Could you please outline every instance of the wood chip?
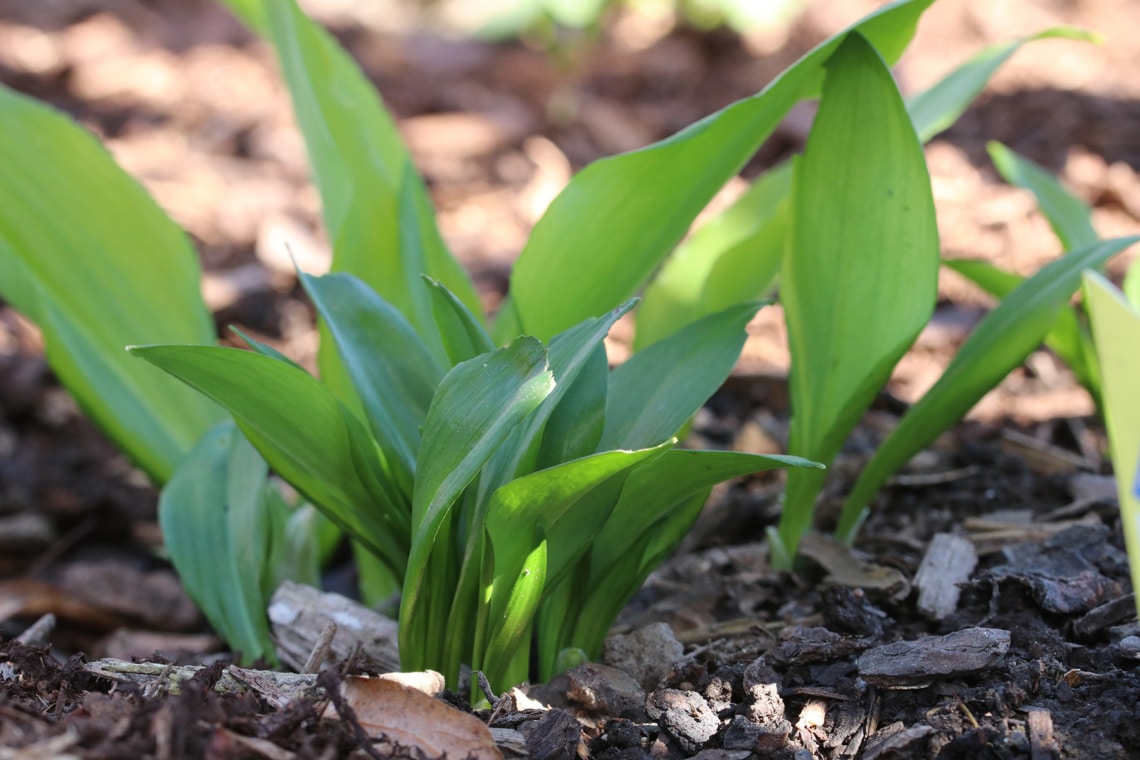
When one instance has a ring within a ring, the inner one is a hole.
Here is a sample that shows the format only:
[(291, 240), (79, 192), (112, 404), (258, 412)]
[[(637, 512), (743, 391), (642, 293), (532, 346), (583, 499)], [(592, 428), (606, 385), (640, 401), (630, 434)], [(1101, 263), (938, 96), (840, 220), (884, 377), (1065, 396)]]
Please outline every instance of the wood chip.
[(935, 620), (942, 620), (956, 610), (960, 594), (959, 584), (967, 580), (977, 564), (978, 558), (972, 543), (963, 537), (947, 533), (938, 533), (932, 540), (914, 578), (914, 584), (919, 590), (917, 605), (922, 613)]
[(1039, 708), (1027, 708), (1027, 730), (1030, 746), (1030, 754), (1031, 760), (1055, 760), (1059, 755), (1059, 748), (1054, 735), (1051, 713), (1047, 709)]
[[(284, 663), (297, 670), (305, 670), (307, 665), (318, 670), (325, 664), (345, 660), (358, 646), (360, 653), (374, 660), (382, 670), (399, 671), (397, 634), (398, 624), (393, 620), (339, 594), (328, 593), (300, 584), (285, 581), (274, 594), (268, 609), (272, 632), (279, 656)], [(322, 662), (309, 664), (309, 659), (329, 621), (336, 624), (335, 634), (327, 649), (322, 648), (324, 655)]]
[(913, 641), (899, 641), (873, 648), (863, 653), (856, 662), (861, 676), (867, 683), (888, 688), (910, 688), (923, 686), (936, 679), (953, 677), (977, 672), (998, 665), (1009, 649), (1011, 636), (1008, 630), (984, 628), (969, 628), (943, 636), (933, 636)]

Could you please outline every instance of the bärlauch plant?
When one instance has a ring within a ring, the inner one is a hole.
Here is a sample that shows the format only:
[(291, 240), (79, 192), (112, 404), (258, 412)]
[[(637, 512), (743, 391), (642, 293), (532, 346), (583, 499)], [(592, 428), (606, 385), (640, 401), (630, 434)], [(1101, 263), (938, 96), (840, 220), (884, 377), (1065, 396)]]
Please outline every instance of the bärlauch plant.
[[(748, 290), (642, 342), (628, 365), (609, 371), (598, 341), (685, 233), (712, 195), (735, 175), (797, 101), (824, 95), (823, 114), (788, 192), (788, 212), (766, 214), (760, 254), (777, 247), (777, 266), (810, 298), (814, 278), (809, 262), (783, 257), (783, 229), (796, 240), (841, 240), (831, 219), (855, 219), (864, 244), (837, 272), (858, 272), (860, 263), (889, 276), (874, 284), (884, 305), (913, 285), (889, 272), (890, 256), (930, 249), (931, 210), (917, 141), (901, 116), (897, 92), (885, 65), (898, 59), (931, 0), (900, 0), (821, 44), (763, 90), (646, 149), (602, 160), (580, 172), (541, 218), (512, 275), (510, 297), (489, 332), (479, 314), (478, 298), (436, 229), (422, 181), (412, 168), (392, 120), (345, 52), (290, 2), (231, 0), (227, 4), (274, 44), (310, 154), (338, 275), (302, 279), (324, 319), (319, 382), (271, 352), (196, 346), (136, 350), (227, 405), (250, 441), (217, 408), (120, 352), (126, 342), (206, 344), (213, 340), (210, 321), (197, 295), (197, 266), (186, 240), (88, 136), (42, 107), (0, 90), (0, 162), (13, 177), (0, 204), (0, 289), (44, 328), (49, 359), (83, 405), (158, 482), (168, 479), (159, 514), (172, 558), (188, 589), (227, 639), (250, 652), (270, 652), (263, 605), (294, 549), (311, 552), (281, 494), (266, 479), (269, 464), (353, 537), (367, 598), (402, 587), (401, 646), (405, 668), (432, 665), (455, 677), (459, 662), (494, 673), (497, 686), (524, 677), (532, 630), (538, 643), (539, 676), (555, 669), (560, 651), (581, 648), (595, 654), (606, 627), (637, 581), (681, 539), (711, 482), (787, 462), (722, 452), (689, 452), (675, 448), (673, 435), (727, 372), (769, 279), (728, 269)], [(851, 364), (849, 388), (828, 364), (829, 350), (860, 351), (864, 332), (890, 357), (925, 318), (922, 304), (907, 310), (910, 320), (869, 324), (847, 296), (814, 310), (816, 338), (801, 343), (792, 383), (824, 378), (836, 396), (796, 395), (802, 444), (824, 456), (837, 438), (831, 423), (851, 425), (885, 361)], [(950, 121), (1020, 42), (965, 67), (967, 74), (902, 115), (927, 125)], [(851, 346), (835, 341), (831, 305), (854, 306), (865, 327)], [(788, 503), (790, 555), (815, 494)], [(870, 186), (864, 154), (887, 162)], [(888, 150), (877, 128), (887, 126), (903, 150)], [(654, 336), (652, 312), (639, 314), (639, 332)], [(879, 112), (846, 93), (865, 90)], [(875, 231), (857, 220), (897, 219)]]

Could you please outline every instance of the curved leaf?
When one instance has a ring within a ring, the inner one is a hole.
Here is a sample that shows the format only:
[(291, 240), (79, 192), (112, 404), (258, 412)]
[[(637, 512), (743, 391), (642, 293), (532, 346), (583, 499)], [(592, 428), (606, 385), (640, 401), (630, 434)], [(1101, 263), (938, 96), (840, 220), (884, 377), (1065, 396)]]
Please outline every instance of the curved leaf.
[(1038, 205), (1059, 239), (1064, 250), (1069, 251), (1094, 244), (1099, 238), (1091, 222), (1091, 210), (1085, 203), (1067, 191), (1052, 174), (998, 142), (992, 141), (987, 144), (987, 149), (997, 170), (1007, 182), (1031, 191), (1037, 199)]
[(634, 355), (611, 372), (604, 430), (598, 450), (639, 449), (654, 446), (671, 438), (720, 386), (735, 365), (746, 338), (745, 327), (762, 304), (754, 302), (735, 306), (691, 324), (667, 338)]
[[(573, 178), (536, 225), (513, 271), (507, 313), (516, 313), (525, 332), (544, 340), (589, 316), (603, 312), (635, 294), (721, 186), (743, 166), (797, 101), (817, 94), (823, 78), (823, 64), (844, 38), (842, 33), (827, 40), (790, 67), (760, 93), (740, 101), (647, 148), (594, 162)], [(892, 61), (897, 59), (913, 35), (919, 16), (934, 0), (902, 0), (878, 10), (854, 25)], [(504, 337), (496, 325), (495, 336)]]
[(211, 316), (201, 300), (199, 260), (185, 237), (137, 182), (120, 169), (93, 136), (61, 114), (0, 85), (0, 162), (5, 180), (0, 185), (0, 295), (43, 329), (50, 366), (83, 408), (116, 444), (160, 483), (171, 476), (178, 463), (224, 413), (202, 396), (132, 360), (122, 347), (139, 341), (209, 343), (216, 338)]
[(934, 386), (909, 410), (879, 448), (863, 471), (845, 502), (836, 533), (844, 540), (852, 541), (865, 507), (890, 476), (969, 410), (983, 395), (995, 386), (1036, 348), (1080, 284), (1081, 273), (1084, 269), (1098, 266), (1114, 255), (1139, 241), (1140, 235), (1106, 241), (1069, 253), (1045, 266), (1000, 302), (973, 331)]
[(408, 507), (382, 485), (374, 469), (380, 467), (379, 451), (363, 427), (315, 378), (281, 361), (249, 351), (220, 347), (198, 346), (148, 346), (128, 349), (228, 408), (244, 434), (276, 472), (329, 517), (384, 560), (397, 575), (403, 574), (410, 537)]

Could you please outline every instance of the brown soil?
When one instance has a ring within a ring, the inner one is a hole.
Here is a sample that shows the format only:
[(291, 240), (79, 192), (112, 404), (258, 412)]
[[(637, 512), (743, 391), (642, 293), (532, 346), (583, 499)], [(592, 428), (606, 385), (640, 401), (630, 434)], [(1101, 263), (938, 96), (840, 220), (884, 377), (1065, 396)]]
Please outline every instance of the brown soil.
[[(767, 566), (762, 530), (776, 520), (778, 483), (763, 478), (721, 489), (682, 552), (655, 575), (619, 621), (620, 631), (664, 621), (686, 647), (684, 660), (644, 688), (649, 694), (629, 715), (620, 700), (583, 700), (586, 685), (614, 686), (613, 673), (585, 669), (540, 691), (581, 718), (572, 724), (499, 710), (494, 725), (532, 725), (530, 752), (539, 756), (704, 757), (763, 757), (1120, 758), (1140, 756), (1140, 646), (1114, 495), (1104, 490), (1103, 433), (1087, 396), (1052, 355), (1042, 350), (885, 492), (858, 542), (860, 565), (834, 565), (846, 553), (818, 541), (797, 576), (774, 573)], [(0, 326), (0, 757), (338, 757), (353, 752), (359, 734), (300, 702), (278, 710), (261, 697), (216, 695), (220, 664), (173, 696), (111, 683), (84, 670), (81, 658), (118, 657), (201, 664), (225, 662), (224, 644), (206, 628), (161, 556), (153, 488), (81, 416), (46, 368), (36, 328), (3, 307)], [(280, 241), (287, 240), (305, 269), (318, 272), (329, 260), (301, 144), (269, 51), (211, 2), (92, 0), (66, 3), (0, 0), (0, 81), (65, 109), (96, 132), (194, 238), (206, 268), (205, 293), (220, 326), (234, 322), (305, 363), (313, 360), (316, 338)], [(817, 0), (785, 33), (744, 41), (726, 33), (660, 32), (629, 18), (615, 19), (599, 39), (573, 41), (553, 55), (516, 44), (490, 45), (398, 26), (399, 14), (353, 12), (351, 3), (316, 0), (305, 5), (334, 30), (379, 85), (431, 187), (443, 232), (494, 309), (529, 227), (570, 172), (601, 156), (647, 144), (760, 87), (808, 48), (879, 3), (868, 0)], [(1002, 185), (987, 161), (984, 142), (997, 139), (1053, 170), (1094, 207), (1094, 222), (1103, 237), (1136, 232), (1140, 218), (1140, 78), (1139, 6), (1130, 0), (941, 0), (926, 17), (898, 75), (908, 92), (925, 86), (983, 45), (1065, 22), (1102, 32), (1104, 47), (1054, 40), (1030, 46), (1003, 69), (977, 105), (927, 148), (945, 250), (1029, 273), (1060, 249), (1027, 195)], [(700, 415), (695, 432), (710, 443), (757, 451), (780, 446), (786, 432), (785, 356), (776, 309), (766, 309), (736, 376)], [(945, 274), (938, 313), (834, 468), (828, 493), (841, 493), (901, 408), (928, 388), (989, 301), (962, 280)], [(940, 533), (965, 538), (980, 557), (956, 605), (940, 617), (920, 610), (915, 574)], [(749, 167), (749, 176), (803, 146), (810, 112), (795, 112)], [(59, 619), (42, 648), (11, 640), (47, 612)], [(883, 645), (923, 639), (929, 649), (894, 652)], [(967, 646), (931, 637), (957, 633), (974, 637)]]

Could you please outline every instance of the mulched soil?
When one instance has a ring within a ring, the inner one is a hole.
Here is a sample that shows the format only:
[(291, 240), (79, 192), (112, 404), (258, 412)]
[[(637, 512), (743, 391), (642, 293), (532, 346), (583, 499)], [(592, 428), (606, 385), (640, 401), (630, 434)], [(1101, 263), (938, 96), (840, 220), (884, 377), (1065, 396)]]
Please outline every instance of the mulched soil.
[[(778, 479), (761, 477), (719, 489), (682, 552), (653, 576), (622, 617), (604, 665), (586, 665), (530, 693), (557, 709), (534, 714), (508, 698), (482, 717), (517, 734), (535, 757), (880, 758), (1123, 758), (1140, 756), (1140, 638), (1102, 435), (1089, 400), (1053, 356), (1042, 350), (885, 491), (852, 553), (813, 536), (796, 575), (771, 572), (762, 533), (777, 517)], [(85, 421), (45, 365), (38, 331), (8, 308), (0, 309), (0, 757), (340, 757), (363, 752), (354, 721), (325, 721), (312, 701), (276, 702), (261, 693), (218, 694), (229, 656), (186, 598), (162, 554), (152, 487)], [(317, 200), (270, 52), (214, 4), (200, 0), (37, 2), (0, 0), (0, 81), (65, 109), (96, 132), (195, 240), (206, 270), (204, 290), (220, 327), (233, 322), (307, 364), (316, 352), (310, 309), (299, 296), (283, 240), (309, 272), (328, 267)], [(877, 4), (868, 0), (813, 1), (787, 30), (743, 41), (727, 33), (658, 29), (629, 17), (615, 18), (597, 39), (570, 39), (554, 53), (514, 44), (489, 45), (425, 30), (398, 10), (354, 11), (354, 4), (322, 0), (305, 4), (344, 41), (383, 92), (438, 203), (440, 227), (493, 310), (530, 225), (571, 172), (600, 156), (647, 144), (761, 86), (811, 46)], [(984, 142), (995, 138), (1055, 171), (1091, 205), (1102, 236), (1134, 233), (1140, 225), (1140, 77), (1139, 7), (1130, 0), (942, 0), (928, 14), (898, 74), (907, 91), (922, 88), (982, 46), (1063, 22), (1105, 33), (1104, 47), (1055, 40), (1030, 46), (1007, 65), (964, 119), (927, 147), (945, 250), (952, 256), (984, 257), (1025, 274), (1058, 253), (1058, 245), (1026, 194), (1001, 185), (987, 161)], [(711, 400), (694, 427), (697, 442), (752, 451), (778, 451), (787, 437), (786, 357), (776, 308), (757, 321), (738, 374)], [(928, 388), (990, 301), (947, 273), (938, 312), (833, 469), (821, 520), (902, 409)], [(98, 676), (86, 663), (105, 657), (208, 666), (175, 693)], [(811, 114), (795, 111), (745, 172), (748, 177), (802, 146)], [(324, 685), (371, 667), (357, 659), (328, 671)], [(28, 629), (49, 612), (55, 628)]]

